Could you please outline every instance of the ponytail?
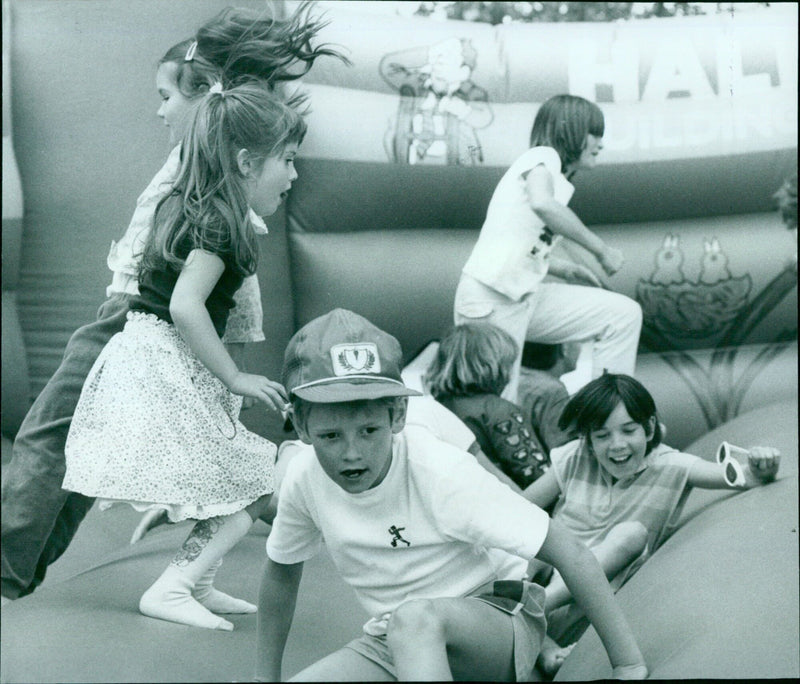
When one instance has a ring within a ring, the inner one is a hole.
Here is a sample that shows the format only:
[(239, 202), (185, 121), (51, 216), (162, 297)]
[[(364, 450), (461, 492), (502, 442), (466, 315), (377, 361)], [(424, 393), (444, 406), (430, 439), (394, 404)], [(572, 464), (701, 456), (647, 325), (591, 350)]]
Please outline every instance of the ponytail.
[(244, 275), (255, 273), (259, 248), (248, 217), (249, 211), (244, 177), (239, 169), (237, 158), (240, 150), (246, 149), (258, 163), (281, 152), (288, 144), (301, 143), (306, 131), (306, 123), (298, 111), (275, 98), (262, 87), (250, 83), (225, 91), (220, 84), (198, 104), (182, 143), (181, 167), (171, 193), (160, 202), (156, 210), (154, 230), (150, 232), (141, 263), (140, 272), (168, 267), (179, 271), (185, 261), (187, 242), (190, 249), (198, 248), (226, 255), (226, 260), (237, 273)]

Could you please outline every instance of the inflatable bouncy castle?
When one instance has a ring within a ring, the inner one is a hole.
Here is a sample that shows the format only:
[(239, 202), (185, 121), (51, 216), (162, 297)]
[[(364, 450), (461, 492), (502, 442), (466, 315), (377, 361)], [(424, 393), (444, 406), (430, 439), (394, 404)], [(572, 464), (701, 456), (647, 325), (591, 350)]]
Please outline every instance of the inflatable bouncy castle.
[[(322, 2), (319, 6), (329, 21), (320, 38), (343, 49), (353, 64), (322, 59), (301, 82), (309, 95), (308, 132), (296, 164), (299, 175), (284, 209), (269, 220), (259, 268), (266, 340), (247, 353), (250, 368), (277, 377), (286, 343), (297, 327), (337, 306), (356, 311), (399, 338), (408, 364), (451, 325), (455, 287), (500, 176), (525, 149), (537, 107), (553, 94), (572, 93), (597, 102), (605, 114), (604, 148), (597, 169), (576, 175), (572, 209), (609, 244), (625, 252), (626, 265), (603, 284), (638, 301), (645, 316), (636, 373), (655, 398), (671, 445), (710, 459), (719, 441), (775, 445), (783, 455), (778, 482), (749, 492), (692, 492), (677, 531), (618, 593), (655, 678), (800, 677), (797, 536), (797, 235), (782, 223), (773, 195), (797, 166), (797, 4), (775, 4), (766, 11), (609, 23), (483, 24), (377, 13), (365, 2)], [(110, 242), (123, 233), (138, 195), (167, 156), (166, 141), (156, 121), (155, 64), (166, 49), (224, 6), (215, 0), (123, 2), (119, 0), (14, 0), (4, 3), (2, 432), (4, 463), (25, 411), (57, 366), (71, 332), (92, 318), (110, 278), (104, 262)], [(130, 512), (92, 510), (69, 549), (37, 592), (3, 607), (1, 681), (210, 681), (251, 679), (255, 617), (236, 618), (236, 632), (224, 636), (146, 619), (136, 612), (136, 599), (187, 530), (161, 527), (132, 548), (126, 543), (137, 518)], [(308, 565), (283, 671), (290, 675), (356, 636), (365, 616), (324, 558)], [(267, 527), (251, 532), (220, 572), (220, 579), (256, 595)], [(589, 628), (561, 669), (558, 679), (603, 678), (611, 671), (596, 634)], [(275, 416), (255, 407), (242, 413), (247, 426), (278, 443), (291, 436)], [(589, 254), (564, 239), (560, 255), (598, 268)]]

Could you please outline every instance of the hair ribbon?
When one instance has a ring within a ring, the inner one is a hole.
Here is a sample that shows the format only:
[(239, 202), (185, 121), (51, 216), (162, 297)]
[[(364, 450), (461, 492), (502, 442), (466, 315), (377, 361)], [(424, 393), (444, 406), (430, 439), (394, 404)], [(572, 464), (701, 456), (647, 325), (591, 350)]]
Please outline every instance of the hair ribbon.
[(220, 81), (216, 81), (209, 89), (208, 93), (216, 93), (220, 94), (224, 99), (225, 93), (223, 89), (222, 83)]

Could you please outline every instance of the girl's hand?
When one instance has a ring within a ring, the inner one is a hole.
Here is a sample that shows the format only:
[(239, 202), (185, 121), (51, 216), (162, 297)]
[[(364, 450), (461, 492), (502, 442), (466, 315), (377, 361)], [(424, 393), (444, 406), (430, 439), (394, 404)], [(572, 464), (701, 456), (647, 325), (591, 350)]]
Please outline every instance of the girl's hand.
[(263, 376), (248, 373), (238, 372), (229, 383), (228, 388), (232, 393), (255, 399), (266, 404), (279, 413), (283, 412), (288, 401), (287, 393), (282, 385)]
[(589, 268), (580, 264), (571, 264), (569, 268), (565, 271), (564, 275), (566, 279), (577, 284), (586, 285), (603, 288), (603, 284), (595, 273)]
[(748, 465), (751, 473), (763, 483), (774, 481), (778, 472), (780, 460), (780, 452), (773, 447), (757, 446), (749, 448)]
[(622, 266), (625, 260), (622, 251), (612, 247), (606, 247), (598, 257), (599, 262), (606, 274), (610, 276), (617, 272)]

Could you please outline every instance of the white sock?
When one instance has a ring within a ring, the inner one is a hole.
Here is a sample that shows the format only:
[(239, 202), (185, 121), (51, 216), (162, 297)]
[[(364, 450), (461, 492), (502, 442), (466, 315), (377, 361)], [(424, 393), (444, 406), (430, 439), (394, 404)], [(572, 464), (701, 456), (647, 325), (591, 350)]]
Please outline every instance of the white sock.
[(233, 624), (214, 614), (195, 599), (192, 595), (191, 579), (186, 576), (181, 567), (171, 564), (149, 589), (142, 596), (139, 603), (139, 609), (142, 614), (155, 618), (203, 628), (233, 631)]
[(201, 586), (201, 594), (209, 588), (208, 598), (213, 590), (210, 585), (213, 580), (213, 568), (218, 567), (218, 562), (247, 532), (253, 523), (245, 509), (233, 514), (200, 521), (195, 525), (185, 544), (165, 571), (145, 593), (140, 600), (139, 610), (147, 616), (210, 629), (233, 630), (233, 624), (213, 613), (192, 595), (195, 588), (211, 571), (207, 584)]
[(247, 614), (257, 612), (257, 606), (244, 600), (233, 597), (213, 587), (213, 581), (217, 571), (222, 563), (222, 558), (212, 566), (196, 584), (192, 594), (196, 600), (213, 613), (238, 614)]

